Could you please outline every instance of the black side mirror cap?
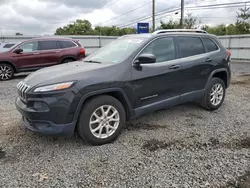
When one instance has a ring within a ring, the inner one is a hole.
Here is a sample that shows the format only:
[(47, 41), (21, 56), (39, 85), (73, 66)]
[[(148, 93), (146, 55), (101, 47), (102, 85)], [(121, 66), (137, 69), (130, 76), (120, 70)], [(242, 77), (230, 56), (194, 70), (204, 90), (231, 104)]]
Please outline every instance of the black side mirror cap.
[(136, 64), (134, 65), (147, 64), (151, 64), (156, 62), (156, 58), (155, 55), (151, 54), (141, 54), (134, 63)]
[(12, 52), (18, 54), (19, 54), (23, 52), (23, 49), (18, 49), (20, 48), (16, 49)]

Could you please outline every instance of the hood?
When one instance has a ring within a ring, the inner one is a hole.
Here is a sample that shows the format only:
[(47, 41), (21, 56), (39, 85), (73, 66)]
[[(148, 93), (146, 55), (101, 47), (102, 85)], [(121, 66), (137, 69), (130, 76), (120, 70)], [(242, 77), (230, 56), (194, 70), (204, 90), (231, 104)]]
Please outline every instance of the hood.
[(81, 79), (85, 74), (86, 77), (86, 73), (90, 72), (94, 70), (103, 68), (112, 65), (110, 64), (104, 64), (90, 63), (86, 63), (82, 61), (78, 61), (74, 62), (58, 65), (53, 66), (46, 68), (41, 69), (33, 73), (32, 73), (24, 79), (24, 82), (31, 87), (33, 87), (37, 85), (44, 85), (56, 83), (60, 82), (77, 80)]

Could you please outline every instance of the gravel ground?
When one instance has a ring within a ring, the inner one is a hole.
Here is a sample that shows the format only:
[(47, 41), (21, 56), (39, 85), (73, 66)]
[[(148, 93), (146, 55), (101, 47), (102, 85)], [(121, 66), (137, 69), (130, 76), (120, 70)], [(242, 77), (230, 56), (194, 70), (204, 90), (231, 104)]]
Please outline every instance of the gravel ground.
[(24, 129), (21, 125), (21, 117), (15, 108), (14, 101), (16, 94), (15, 86), (24, 76), (17, 77), (13, 80), (0, 83), (0, 183), (0, 187), (8, 187), (12, 188), (19, 187), (76, 187), (80, 188), (91, 187), (168, 187), (189, 188), (204, 187), (227, 188), (250, 188), (250, 73), (250, 64), (238, 64), (232, 65), (234, 75), (231, 86), (227, 92), (226, 100), (219, 110), (212, 112), (205, 111), (195, 104), (185, 104), (166, 110), (162, 110), (136, 119), (127, 123), (127, 127), (115, 143), (96, 147), (88, 145), (76, 135), (70, 138), (45, 136), (38, 135)]

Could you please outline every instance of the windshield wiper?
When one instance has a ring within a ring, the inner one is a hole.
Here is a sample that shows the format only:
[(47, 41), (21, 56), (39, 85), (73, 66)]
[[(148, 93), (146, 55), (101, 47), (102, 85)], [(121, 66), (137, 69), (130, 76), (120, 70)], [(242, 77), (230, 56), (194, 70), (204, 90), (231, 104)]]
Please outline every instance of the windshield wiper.
[(91, 60), (87, 60), (83, 62), (97, 63), (100, 64), (102, 63), (99, 61)]

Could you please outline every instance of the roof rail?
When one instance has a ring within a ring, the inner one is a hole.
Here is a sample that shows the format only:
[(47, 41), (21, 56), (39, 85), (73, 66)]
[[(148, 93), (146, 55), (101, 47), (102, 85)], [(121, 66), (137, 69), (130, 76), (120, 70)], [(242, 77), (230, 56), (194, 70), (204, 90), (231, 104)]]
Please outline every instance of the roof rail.
[(190, 32), (199, 33), (203, 33), (207, 34), (208, 33), (204, 30), (192, 29), (164, 29), (162, 30), (158, 30), (152, 33), (153, 34), (158, 34), (172, 32)]

